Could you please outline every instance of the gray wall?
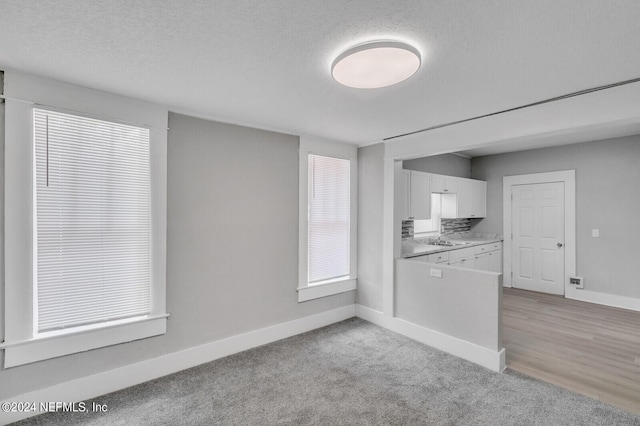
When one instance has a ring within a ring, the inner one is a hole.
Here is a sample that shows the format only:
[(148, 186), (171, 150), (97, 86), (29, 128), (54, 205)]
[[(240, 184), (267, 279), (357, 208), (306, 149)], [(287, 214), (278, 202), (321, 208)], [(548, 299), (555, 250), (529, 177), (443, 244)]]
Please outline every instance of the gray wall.
[(382, 311), (382, 290), (383, 214), (384, 162), (384, 144), (380, 143), (358, 149), (358, 280), (357, 303), (375, 310)]
[(467, 178), (471, 178), (471, 159), (451, 154), (444, 154), (442, 155), (432, 156), (403, 161), (403, 169), (427, 172), (437, 174)]
[(72, 355), (0, 371), (0, 400), (30, 391), (148, 359), (275, 324), (296, 319), (354, 303), (355, 295), (351, 292), (302, 303), (297, 303), (298, 227), (298, 137), (212, 122), (175, 114), (169, 115), (168, 178), (168, 207), (167, 310), (171, 314), (166, 335)]
[[(502, 232), (503, 215), (502, 208), (502, 184), (503, 176), (576, 169), (577, 261), (577, 274), (585, 278), (584, 286), (586, 290), (638, 298), (640, 297), (640, 288), (636, 268), (640, 254), (638, 239), (640, 235), (640, 221), (638, 217), (640, 206), (640, 136), (622, 138), (474, 158), (471, 162), (473, 178), (487, 180), (487, 218), (477, 224), (472, 230), (479, 232)], [(591, 238), (591, 229), (600, 229), (600, 238)]]

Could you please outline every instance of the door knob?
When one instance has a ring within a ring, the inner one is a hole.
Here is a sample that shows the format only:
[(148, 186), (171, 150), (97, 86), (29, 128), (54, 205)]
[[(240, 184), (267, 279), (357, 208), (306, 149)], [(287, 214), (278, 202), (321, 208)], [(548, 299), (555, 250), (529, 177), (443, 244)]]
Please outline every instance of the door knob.
[(557, 247), (559, 248), (563, 247), (563, 244), (561, 243), (557, 243)]

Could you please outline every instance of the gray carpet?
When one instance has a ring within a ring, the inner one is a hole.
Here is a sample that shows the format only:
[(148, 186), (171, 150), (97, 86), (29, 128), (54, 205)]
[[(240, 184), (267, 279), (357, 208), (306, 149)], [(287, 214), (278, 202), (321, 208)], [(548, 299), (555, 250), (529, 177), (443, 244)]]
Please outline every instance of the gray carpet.
[(249, 425), (285, 424), (294, 425), (403, 425), (422, 424), (447, 425), (640, 425), (640, 417), (549, 384), (512, 373), (499, 374), (434, 349), (359, 319), (351, 319), (337, 324), (247, 351), (95, 399), (94, 401), (108, 406), (107, 414), (49, 413), (18, 423), (24, 425), (58, 424), (107, 425), (193, 425), (216, 424)]

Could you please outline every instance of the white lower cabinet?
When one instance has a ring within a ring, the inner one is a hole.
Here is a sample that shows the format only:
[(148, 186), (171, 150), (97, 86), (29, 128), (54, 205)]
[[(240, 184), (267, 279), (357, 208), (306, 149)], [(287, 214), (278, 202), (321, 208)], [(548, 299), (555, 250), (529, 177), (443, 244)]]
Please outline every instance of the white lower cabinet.
[(449, 262), (449, 253), (450, 252), (446, 251), (444, 252), (436, 253), (428, 255), (427, 256), (427, 261), (430, 263), (445, 263)]
[(501, 252), (495, 251), (481, 254), (475, 257), (475, 269), (493, 272), (501, 273), (501, 260), (500, 258)]
[(429, 263), (444, 264), (451, 266), (500, 273), (502, 273), (502, 242), (493, 243), (483, 244), (471, 247), (453, 249), (423, 256), (419, 256), (416, 260), (424, 261)]
[[(502, 242), (497, 242), (460, 249), (457, 249), (447, 252), (449, 257), (447, 264), (451, 266), (501, 273), (502, 273)], [(437, 253), (429, 256), (443, 255), (445, 253)], [(434, 259), (429, 262), (441, 263)]]
[(471, 248), (466, 248), (453, 250), (449, 252), (449, 260), (448, 265), (458, 267), (474, 269), (475, 260), (475, 256), (474, 247), (469, 247)]
[(475, 254), (474, 263), (475, 269), (499, 273), (502, 273), (502, 243), (498, 242), (475, 247)]

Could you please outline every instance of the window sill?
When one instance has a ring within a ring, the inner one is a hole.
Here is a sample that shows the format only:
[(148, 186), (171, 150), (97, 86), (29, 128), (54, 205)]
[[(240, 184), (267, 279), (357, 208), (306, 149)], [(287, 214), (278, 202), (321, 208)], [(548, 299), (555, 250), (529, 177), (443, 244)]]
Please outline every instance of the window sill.
[(19, 341), (1, 343), (0, 348), (5, 350), (4, 369), (71, 354), (132, 341), (154, 336), (166, 334), (166, 322), (168, 315), (153, 316), (130, 322), (64, 334), (59, 334)]
[(357, 279), (354, 279), (347, 278), (343, 280), (316, 284), (298, 288), (298, 302), (302, 302), (350, 291), (356, 290)]

